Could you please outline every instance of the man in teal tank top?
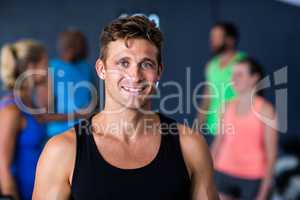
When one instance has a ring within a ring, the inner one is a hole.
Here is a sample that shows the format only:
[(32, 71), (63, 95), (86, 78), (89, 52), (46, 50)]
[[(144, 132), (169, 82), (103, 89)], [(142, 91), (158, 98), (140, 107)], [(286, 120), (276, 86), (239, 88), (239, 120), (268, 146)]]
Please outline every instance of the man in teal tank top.
[(207, 81), (205, 90), (203, 95), (209, 95), (201, 101), (200, 109), (198, 115), (199, 125), (207, 140), (209, 145), (212, 141), (213, 137), (216, 133), (218, 128), (219, 122), (220, 113), (222, 110), (224, 103), (234, 98), (235, 94), (231, 84), (232, 72), (233, 67), (235, 63), (246, 56), (244, 53), (240, 52), (236, 49), (238, 38), (238, 32), (234, 25), (227, 23), (216, 23), (212, 28), (210, 34), (210, 43), (212, 51), (215, 55), (208, 63), (206, 67), (206, 81)]

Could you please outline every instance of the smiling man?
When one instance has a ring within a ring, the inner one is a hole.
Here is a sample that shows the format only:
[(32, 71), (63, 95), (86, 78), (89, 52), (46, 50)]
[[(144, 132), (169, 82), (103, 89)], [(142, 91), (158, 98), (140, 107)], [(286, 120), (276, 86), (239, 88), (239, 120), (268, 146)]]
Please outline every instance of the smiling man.
[(72, 129), (58, 136), (53, 137), (47, 144), (40, 158), (37, 169), (33, 200), (63, 200), (67, 199), (82, 200), (88, 199), (115, 200), (125, 199), (132, 200), (185, 200), (189, 199), (214, 200), (218, 199), (215, 187), (212, 178), (213, 174), (211, 158), (204, 140), (199, 134), (160, 113), (151, 112), (151, 101), (149, 97), (155, 93), (155, 86), (161, 75), (163, 67), (161, 57), (162, 34), (155, 24), (143, 16), (133, 16), (115, 20), (104, 28), (101, 37), (101, 55), (96, 64), (96, 70), (99, 77), (105, 81), (105, 105), (103, 111), (95, 114)]

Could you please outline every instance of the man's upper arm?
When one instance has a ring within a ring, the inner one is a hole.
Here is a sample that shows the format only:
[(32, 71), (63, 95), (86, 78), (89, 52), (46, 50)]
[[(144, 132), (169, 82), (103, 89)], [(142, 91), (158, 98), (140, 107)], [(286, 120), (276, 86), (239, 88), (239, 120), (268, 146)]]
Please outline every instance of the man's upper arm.
[(46, 145), (40, 157), (37, 167), (35, 183), (33, 195), (33, 200), (48, 200), (58, 199), (60, 200), (69, 199), (70, 191), (70, 177), (74, 167), (76, 150), (76, 140), (75, 135), (72, 130), (52, 138), (49, 141)]
[(197, 132), (193, 131), (189, 128), (183, 125), (179, 125), (180, 142), (184, 158), (188, 169), (190, 173), (192, 185), (192, 194), (193, 200), (219, 200), (218, 195), (214, 184), (213, 177), (213, 166), (211, 157), (206, 143), (202, 136)]

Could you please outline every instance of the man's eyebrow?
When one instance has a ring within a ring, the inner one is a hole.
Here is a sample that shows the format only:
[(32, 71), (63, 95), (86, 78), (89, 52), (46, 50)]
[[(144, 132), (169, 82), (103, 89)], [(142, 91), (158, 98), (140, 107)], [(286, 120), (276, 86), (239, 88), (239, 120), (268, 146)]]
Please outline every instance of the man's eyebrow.
[(126, 60), (124, 59), (128, 60), (131, 58), (127, 56), (123, 56), (121, 57), (117, 57), (117, 60)]
[(154, 60), (150, 58), (146, 57), (142, 59), (141, 62), (149, 61), (150, 62), (153, 64), (157, 64), (158, 63)]

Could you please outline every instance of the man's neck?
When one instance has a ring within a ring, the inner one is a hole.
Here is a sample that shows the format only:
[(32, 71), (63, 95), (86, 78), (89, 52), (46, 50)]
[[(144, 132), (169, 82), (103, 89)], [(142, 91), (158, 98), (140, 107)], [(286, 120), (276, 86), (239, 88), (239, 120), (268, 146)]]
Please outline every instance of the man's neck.
[(136, 139), (142, 134), (149, 132), (156, 131), (157, 117), (154, 113), (149, 110), (146, 114), (137, 109), (124, 108), (116, 112), (112, 112), (114, 111), (106, 106), (103, 111), (98, 114), (94, 119), (92, 123), (93, 125), (94, 133), (99, 133), (103, 135), (107, 134), (126, 142), (129, 142)]

